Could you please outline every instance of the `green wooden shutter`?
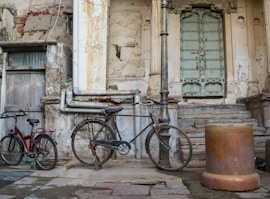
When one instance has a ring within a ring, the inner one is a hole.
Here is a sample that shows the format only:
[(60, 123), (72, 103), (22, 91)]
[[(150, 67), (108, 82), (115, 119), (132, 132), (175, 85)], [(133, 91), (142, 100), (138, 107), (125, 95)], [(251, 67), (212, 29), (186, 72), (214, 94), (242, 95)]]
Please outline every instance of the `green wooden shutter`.
[(196, 8), (189, 12), (182, 13), (181, 18), (181, 69), (181, 79), (183, 95), (185, 97), (199, 97), (224, 96), (225, 90), (225, 78), (224, 55), (223, 26), (223, 20), (221, 14), (216, 12), (212, 12), (210, 9), (200, 8)]

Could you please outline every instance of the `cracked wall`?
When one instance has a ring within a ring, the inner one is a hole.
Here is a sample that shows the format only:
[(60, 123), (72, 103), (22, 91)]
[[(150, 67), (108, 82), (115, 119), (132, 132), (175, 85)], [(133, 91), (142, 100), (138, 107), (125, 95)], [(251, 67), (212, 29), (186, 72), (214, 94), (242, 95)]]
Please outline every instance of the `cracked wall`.
[(7, 0), (2, 0), (0, 3), (0, 41), (6, 41), (13, 40), (11, 41), (32, 40), (55, 40), (59, 41), (71, 46), (71, 32), (69, 29), (69, 18), (72, 13), (72, 0), (58, 1), (53, 1), (49, 0), (45, 2), (36, 0), (27, 0), (22, 3), (21, 1), (15, 0), (11, 3)]
[(140, 89), (144, 95), (148, 89), (149, 79), (150, 57), (150, 48), (151, 44), (150, 33), (151, 1), (138, 1), (128, 0), (121, 2), (111, 0), (110, 17), (110, 26), (108, 50), (109, 51), (108, 64), (108, 77), (107, 84), (109, 88), (117, 88), (120, 90), (131, 90)]
[(5, 40), (3, 41), (10, 40), (13, 36), (14, 22), (15, 16), (16, 18), (16, 13), (12, 7), (5, 6), (1, 6), (3, 7), (0, 7), (0, 40)]

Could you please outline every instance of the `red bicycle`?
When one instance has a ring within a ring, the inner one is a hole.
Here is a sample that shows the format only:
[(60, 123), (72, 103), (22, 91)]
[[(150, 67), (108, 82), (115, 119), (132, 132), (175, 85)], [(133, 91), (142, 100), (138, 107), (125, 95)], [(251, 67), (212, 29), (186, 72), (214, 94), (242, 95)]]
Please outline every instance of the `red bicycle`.
[(13, 129), (11, 129), (9, 134), (5, 135), (0, 142), (1, 146), (1, 150), (0, 152), (1, 158), (6, 164), (11, 165), (18, 165), (22, 160), (25, 155), (28, 157), (33, 158), (32, 167), (36, 167), (36, 165), (39, 169), (48, 170), (52, 169), (56, 166), (58, 159), (58, 154), (57, 150), (56, 143), (51, 136), (54, 131), (52, 130), (45, 130), (42, 128), (37, 128), (34, 131), (34, 127), (39, 123), (39, 119), (27, 119), (27, 121), (31, 126), (31, 131), (29, 135), (24, 135), (17, 125), (17, 118), (26, 115), (25, 111), (20, 110), (17, 112), (9, 111), (2, 113), (0, 119), (12, 118), (15, 120), (14, 124)]

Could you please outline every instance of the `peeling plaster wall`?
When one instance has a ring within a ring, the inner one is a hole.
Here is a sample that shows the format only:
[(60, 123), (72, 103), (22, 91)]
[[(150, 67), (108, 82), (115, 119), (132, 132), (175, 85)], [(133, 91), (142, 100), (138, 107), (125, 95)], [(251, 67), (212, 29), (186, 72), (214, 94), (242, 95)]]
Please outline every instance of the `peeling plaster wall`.
[[(109, 10), (110, 14), (109, 25), (108, 59), (107, 66), (102, 66), (102, 72), (106, 67), (107, 73), (107, 78), (106, 82), (107, 88), (118, 88), (119, 90), (134, 89), (139, 88), (145, 96), (150, 87), (158, 89), (160, 78), (151, 79), (151, 59), (150, 55), (151, 49), (151, 39), (158, 36), (151, 35), (151, 29), (152, 17), (160, 17), (157, 12), (155, 16), (151, 11), (152, 3), (157, 1), (145, 0), (127, 0), (123, 1), (115, 0), (111, 0)], [(265, 26), (263, 8), (263, 1), (239, 0), (237, 13), (224, 14), (225, 24), (225, 28), (232, 30), (230, 31), (226, 30), (226, 70), (227, 84), (226, 97), (218, 100), (189, 100), (188, 103), (196, 101), (218, 103), (235, 103), (236, 98), (248, 96), (260, 93), (264, 87), (267, 73)], [(57, 1), (53, 0), (44, 1), (40, 0), (27, 0), (22, 3), (20, 0), (14, 0), (11, 4), (9, 0), (2, 0), (0, 4), (0, 14), (1, 18), (0, 25), (0, 36), (2, 40), (56, 40), (65, 44), (71, 46), (71, 35), (67, 33), (67, 15), (64, 13), (72, 13), (72, 0), (62, 0)], [(179, 30), (179, 13), (170, 13), (168, 19), (168, 27), (169, 33), (168, 42), (169, 58), (168, 62), (169, 68), (169, 87), (170, 95), (181, 96), (180, 71), (179, 44), (180, 35)], [(87, 74), (92, 74), (95, 84), (99, 85), (99, 81), (103, 84), (104, 78), (96, 78), (96, 73), (101, 72), (97, 67), (93, 67)], [(91, 58), (91, 62), (95, 63), (98, 58), (96, 56)], [(61, 4), (58, 17), (59, 2)], [(232, 59), (232, 65), (230, 66), (230, 59)], [(193, 3), (200, 2), (195, 0)], [(99, 22), (93, 22), (94, 25)]]
[(52, 0), (45, 1), (37, 0), (24, 0), (26, 1), (15, 0), (11, 2), (7, 0), (2, 0), (0, 3), (0, 33), (2, 32), (1, 30), (5, 29), (7, 37), (1, 37), (1, 40), (18, 40), (56, 40), (64, 43), (71, 46), (71, 40), (70, 35), (67, 30), (67, 22), (68, 14), (72, 13), (72, 0), (60, 0), (56, 1)]
[(250, 96), (255, 95), (261, 93), (264, 87), (264, 83), (267, 77), (267, 54), (265, 42), (265, 22), (263, 11), (263, 1), (238, 1), (238, 12), (231, 14), (231, 24), (232, 36), (231, 41), (225, 41), (232, 43), (231, 49), (226, 49), (232, 52), (233, 60), (233, 70), (227, 70), (227, 75), (228, 83), (233, 85), (235, 89), (227, 89), (227, 100), (231, 102), (235, 102), (236, 98)]
[(129, 90), (140, 89), (145, 96), (148, 87), (150, 64), (150, 52), (151, 42), (150, 35), (151, 1), (149, 0), (140, 1), (128, 0), (122, 1), (112, 0), (110, 10), (110, 28), (108, 50), (109, 50), (108, 67), (108, 81), (107, 79), (108, 88), (112, 87), (116, 87), (120, 90)]
[[(257, 1), (247, 0), (238, 0), (238, 8), (236, 13), (224, 13), (225, 50), (226, 94), (225, 99), (216, 100), (202, 101), (208, 103), (216, 103), (220, 100), (220, 103), (234, 104), (238, 98), (255, 95), (261, 93), (265, 85), (264, 83), (267, 77), (267, 57), (265, 27), (263, 0)], [(189, 100), (189, 102), (195, 101), (198, 102), (201, 100)]]
[[(267, 58), (264, 11), (263, 0), (258, 1), (246, 0), (238, 0), (238, 8), (236, 13), (226, 13), (226, 9), (224, 15), (225, 53), (226, 93), (225, 97), (217, 99), (195, 99), (181, 100), (182, 92), (180, 76), (180, 31), (180, 13), (170, 12), (168, 18), (168, 76), (170, 96), (179, 98), (183, 103), (230, 103), (234, 104), (237, 98), (260, 94), (265, 86), (265, 81), (267, 77)], [(153, 46), (151, 39), (156, 36), (151, 33), (151, 26), (149, 25), (154, 19), (150, 17), (161, 17), (157, 14), (150, 13), (152, 4), (156, 1), (134, 1), (130, 0), (122, 1), (112, 0), (110, 11), (110, 29), (108, 49), (109, 50), (107, 83), (109, 88), (117, 88), (121, 90), (140, 88), (142, 95), (148, 95), (148, 88), (154, 88), (159, 86), (160, 82), (160, 78), (150, 78), (151, 74), (151, 60), (150, 53)], [(198, 0), (191, 2), (195, 4), (203, 2)], [(156, 92), (151, 94), (159, 95), (159, 90), (156, 88)], [(217, 4), (218, 8), (222, 8), (222, 4)], [(155, 40), (159, 41), (158, 34)]]
[[(80, 56), (83, 68), (82, 72), (83, 78), (79, 79), (82, 88), (106, 89), (113, 88), (120, 90), (140, 89), (143, 96), (150, 94), (150, 96), (159, 95), (160, 74), (158, 54), (155, 61), (151, 63), (151, 51), (160, 52), (159, 45), (153, 45), (152, 40), (159, 44), (159, 28), (154, 35), (152, 28), (155, 20), (159, 23), (160, 13), (152, 13), (152, 2), (159, 6), (160, 0), (111, 0), (108, 7), (110, 15), (104, 14), (98, 17), (99, 8), (104, 8), (100, 4), (94, 8), (92, 4), (87, 4), (86, 9), (97, 11), (84, 13), (86, 18), (80, 19), (82, 30), (88, 31), (86, 38), (83, 34), (77, 39), (81, 44), (80, 48), (74, 50), (80, 54), (86, 53), (86, 57)], [(234, 104), (238, 97), (244, 97), (260, 93), (264, 87), (264, 83), (267, 76), (267, 57), (263, 1), (238, 0), (238, 13), (224, 14), (226, 64), (226, 97), (218, 99), (194, 99), (182, 100), (180, 78), (180, 13), (170, 13), (168, 17), (168, 50), (169, 86), (170, 96), (176, 96), (183, 103), (195, 103), (217, 104), (221, 103)], [(56, 40), (71, 48), (73, 38), (67, 30), (67, 16), (72, 13), (72, 0), (11, 0), (0, 0), (0, 40)], [(55, 129), (60, 158), (70, 158), (72, 154), (70, 147), (70, 136), (73, 129), (82, 119), (79, 114), (68, 114), (60, 112), (59, 104), (53, 103), (45, 106), (45, 123), (47, 128)], [(60, 98), (60, 90), (65, 87), (64, 82), (64, 77), (71, 76), (70, 71), (71, 53), (60, 44), (48, 47), (48, 66), (46, 74), (46, 95)], [(134, 133), (126, 121), (122, 120), (124, 137), (128, 137)], [(149, 88), (154, 88), (156, 93), (149, 93)], [(58, 15), (59, 2), (61, 2), (60, 10)], [(191, 2), (201, 2), (195, 0)], [(172, 118), (177, 118), (175, 114)], [(150, 77), (154, 74), (155, 78)]]
[(106, 90), (107, 64), (107, 56), (108, 23), (109, 17), (108, 12), (110, 4), (110, 1), (106, 0), (98, 0), (100, 1), (90, 0), (86, 1), (82, 0), (74, 1), (77, 10), (74, 14), (74, 34), (77, 38), (73, 38), (74, 43), (73, 54), (73, 64), (75, 73), (73, 77), (73, 86), (74, 90), (93, 90)]
[[(35, 42), (38, 40), (46, 41), (54, 40), (58, 41), (56, 45), (47, 45), (47, 62), (45, 71), (46, 81), (45, 89), (46, 95), (44, 108), (45, 128), (55, 130), (54, 136), (59, 144), (58, 146), (59, 158), (62, 159), (71, 156), (69, 149), (70, 147), (70, 134), (73, 127), (72, 119), (74, 119), (73, 115), (63, 114), (60, 111), (60, 106), (59, 102), (61, 90), (70, 84), (72, 62), (72, 35), (72, 31), (68, 30), (67, 24), (69, 16), (72, 16), (72, 0), (23, 0), (0, 0), (0, 41), (16, 41), (30, 43), (29, 40)], [(2, 52), (0, 52), (0, 66), (2, 61)]]

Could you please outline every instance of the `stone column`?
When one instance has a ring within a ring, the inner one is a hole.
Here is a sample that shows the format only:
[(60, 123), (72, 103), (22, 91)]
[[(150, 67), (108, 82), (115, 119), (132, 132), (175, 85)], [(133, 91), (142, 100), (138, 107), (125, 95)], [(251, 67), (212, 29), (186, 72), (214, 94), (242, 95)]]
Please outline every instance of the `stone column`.
[(149, 82), (148, 95), (159, 95), (160, 88), (161, 58), (161, 48), (160, 31), (161, 27), (160, 26), (160, 16), (161, 4), (161, 0), (152, 0), (152, 4), (151, 29), (151, 64)]
[(250, 96), (254, 95), (259, 94), (258, 83), (257, 77), (256, 60), (256, 53), (255, 38), (256, 34), (254, 28), (253, 2), (254, 1), (247, 1), (246, 4), (247, 13), (246, 20), (248, 22), (247, 25), (247, 34), (248, 46), (249, 62), (248, 66), (249, 68), (248, 77), (249, 75), (248, 90), (247, 95)]
[[(2, 71), (1, 72), (1, 83), (0, 100), (1, 98), (0, 105), (0, 111), (2, 114), (5, 110), (6, 96), (6, 69), (8, 65), (8, 53), (3, 53), (3, 51), (1, 47), (0, 48), (0, 59), (3, 58), (0, 61), (0, 67)], [(0, 127), (1, 131), (0, 132), (0, 136), (2, 137), (7, 134), (6, 133), (5, 123), (4, 119), (1, 119), (0, 122)], [(1, 63), (2, 61), (2, 65)]]
[(267, 55), (268, 71), (269, 74), (270, 70), (270, 64), (269, 66), (270, 60), (270, 0), (264, 0), (264, 12), (265, 20), (266, 32), (266, 36), (267, 52), (268, 54)]
[(269, 85), (270, 79), (270, 75), (269, 77), (270, 69), (270, 64), (269, 66), (270, 60), (270, 0), (264, 0), (264, 12), (265, 20), (266, 36), (267, 52), (267, 66), (268, 76), (265, 82), (265, 86), (263, 90), (263, 92), (265, 92), (269, 93), (270, 91), (270, 83)]
[(92, 0), (74, 0), (73, 9), (73, 22), (74, 26), (73, 33), (73, 89), (81, 91), (90, 90), (106, 90), (107, 62), (107, 49), (108, 27), (108, 21), (109, 19), (108, 14), (110, 2), (109, 0), (102, 0), (98, 1)]

